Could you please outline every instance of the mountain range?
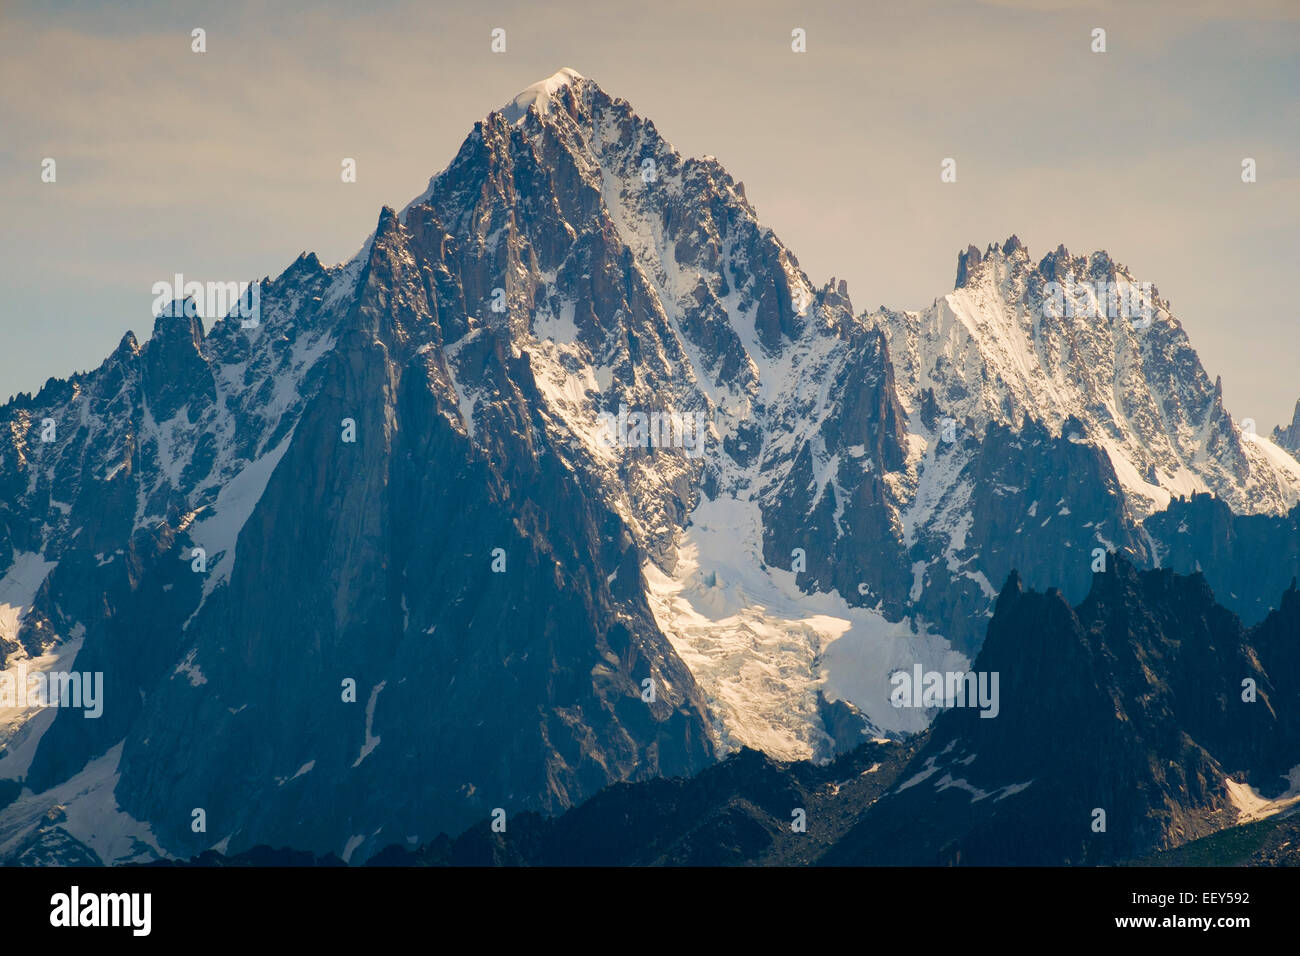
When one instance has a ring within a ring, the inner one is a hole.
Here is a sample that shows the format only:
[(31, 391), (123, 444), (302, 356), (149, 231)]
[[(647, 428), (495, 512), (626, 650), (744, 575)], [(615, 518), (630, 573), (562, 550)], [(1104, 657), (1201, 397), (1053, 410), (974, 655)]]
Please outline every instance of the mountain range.
[[(257, 322), (202, 319), (164, 308), (145, 343), (129, 332), (102, 365), (0, 406), (0, 668), (103, 673), (103, 717), (64, 708), (0, 709), (0, 861), (117, 863), (284, 846), (355, 863), (466, 831), (497, 812), (543, 831), (633, 792), (678, 821), (619, 861), (758, 861), (766, 847), (797, 847), (773, 829), (790, 800), (879, 762), (912, 786), (863, 783), (820, 852), (770, 850), (769, 861), (1086, 862), (1121, 859), (1207, 835), (1245, 804), (1244, 787), (1270, 793), (1297, 758), (1294, 577), (1300, 572), (1300, 419), (1266, 437), (1235, 423), (1168, 303), (1153, 286), (1143, 322), (1115, 314), (1077, 291), (1140, 281), (1103, 251), (1074, 257), (1062, 246), (1036, 262), (1017, 238), (959, 253), (955, 288), (922, 311), (856, 310), (844, 282), (813, 283), (716, 159), (681, 157), (650, 122), (574, 70), (561, 70), (479, 121), (448, 166), (402, 211), (386, 208), (356, 257), (330, 268), (306, 252), (277, 277), (260, 280)], [(1002, 716), (892, 705), (890, 677), (901, 670), (961, 671), (986, 665), (1004, 675)], [(765, 818), (713, 807), (746, 851), (708, 834), (680, 843), (690, 789), (727, 769), (780, 776)], [(1059, 826), (1061, 816), (1111, 806), (1107, 842)], [(1245, 677), (1262, 689), (1245, 718), (1230, 706)], [(1007, 836), (1017, 817), (1033, 820), (1034, 836)]]

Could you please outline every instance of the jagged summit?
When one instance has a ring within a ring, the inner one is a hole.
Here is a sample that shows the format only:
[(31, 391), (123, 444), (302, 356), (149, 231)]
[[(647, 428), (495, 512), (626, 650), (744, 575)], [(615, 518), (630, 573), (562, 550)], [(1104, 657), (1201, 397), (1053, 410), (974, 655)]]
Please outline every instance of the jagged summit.
[(954, 289), (961, 289), (970, 283), (983, 266), (993, 260), (1005, 263), (1011, 268), (1021, 268), (1038, 274), (1044, 282), (1064, 279), (1068, 277), (1133, 281), (1133, 276), (1126, 267), (1114, 261), (1105, 249), (1074, 258), (1062, 243), (1035, 264), (1023, 242), (1014, 234), (1002, 243), (992, 242), (982, 251), (973, 243), (957, 254), (957, 271)]
[(499, 111), (512, 124), (520, 122), (531, 107), (536, 107), (539, 113), (545, 114), (550, 110), (553, 97), (561, 90), (579, 82), (589, 82), (585, 76), (565, 66), (552, 75), (529, 86), (519, 93)]
[(990, 243), (982, 255), (976, 245), (968, 245), (967, 249), (958, 253), (958, 266), (954, 288), (962, 288), (985, 259), (996, 254), (1009, 259), (1019, 251), (1021, 260), (1028, 261), (1028, 251), (1014, 233), (1003, 243)]
[(1275, 426), (1272, 437), (1274, 442), (1300, 459), (1300, 400), (1297, 400), (1292, 422), (1287, 427)]

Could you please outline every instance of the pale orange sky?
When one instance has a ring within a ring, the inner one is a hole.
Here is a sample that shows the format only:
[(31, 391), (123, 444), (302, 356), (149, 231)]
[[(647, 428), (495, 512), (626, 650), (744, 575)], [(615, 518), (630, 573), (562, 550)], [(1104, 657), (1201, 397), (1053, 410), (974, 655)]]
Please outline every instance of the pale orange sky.
[[(814, 281), (846, 277), (856, 309), (921, 307), (952, 288), (957, 250), (1018, 235), (1038, 257), (1061, 242), (1077, 253), (1103, 247), (1170, 300), (1211, 375), (1222, 374), (1228, 409), (1266, 429), (1289, 418), (1300, 392), (1296, 259), (1300, 246), (1300, 3), (1068, 3), (1039, 0), (921, 2), (877, 6), (858, 3), (428, 3), (120, 4), (0, 2), (0, 329), (0, 398), (101, 362), (127, 329), (148, 336), (153, 283), (181, 271), (189, 279), (238, 280), (278, 274), (304, 249), (329, 262), (350, 258), (373, 228), (381, 205), (403, 206), (447, 163), (477, 119), (560, 66), (571, 66), (627, 100), (685, 154), (713, 154), (741, 181), (762, 219), (789, 245)], [(1240, 182), (1240, 163), (1248, 155), (1258, 163), (1258, 183)], [(340, 160), (357, 158), (358, 183), (340, 183)], [(942, 158), (957, 158), (958, 183), (939, 182)], [(1090, 52), (1092, 28), (1107, 29), (1107, 53)], [(807, 54), (789, 50), (793, 27), (807, 30)], [(490, 52), (490, 30), (507, 30), (507, 53)], [(190, 52), (193, 27), (207, 30), (207, 53)], [(57, 161), (58, 182), (40, 183), (41, 160)]]

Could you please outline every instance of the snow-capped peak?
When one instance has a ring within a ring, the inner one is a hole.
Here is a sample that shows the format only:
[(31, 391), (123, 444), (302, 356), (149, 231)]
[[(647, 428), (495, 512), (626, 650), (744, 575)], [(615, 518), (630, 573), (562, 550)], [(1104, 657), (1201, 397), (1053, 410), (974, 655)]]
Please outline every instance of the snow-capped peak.
[(934, 401), (941, 415), (968, 425), (979, 435), (992, 420), (1014, 427), (1026, 414), (1057, 431), (1070, 419), (1086, 425), (1087, 439), (1105, 449), (1137, 515), (1144, 516), (1167, 506), (1171, 496), (1212, 491), (1243, 512), (1277, 512), (1291, 507), (1300, 495), (1300, 476), (1262, 436), (1242, 436), (1222, 405), (1220, 385), (1208, 376), (1180, 324), (1152, 283), (1138, 283), (1131, 272), (1103, 251), (1074, 257), (1062, 246), (1036, 264), (1015, 236), (1002, 245), (992, 244), (982, 256), (974, 245), (959, 255), (956, 289), (919, 314), (883, 311), (872, 318), (887, 334), (903, 406), (914, 416), (924, 401)]
[(552, 97), (562, 89), (574, 83), (586, 79), (579, 72), (565, 66), (548, 77), (529, 86), (518, 94), (499, 111), (513, 124), (522, 121), (530, 106), (536, 106), (539, 113), (545, 115), (550, 109)]

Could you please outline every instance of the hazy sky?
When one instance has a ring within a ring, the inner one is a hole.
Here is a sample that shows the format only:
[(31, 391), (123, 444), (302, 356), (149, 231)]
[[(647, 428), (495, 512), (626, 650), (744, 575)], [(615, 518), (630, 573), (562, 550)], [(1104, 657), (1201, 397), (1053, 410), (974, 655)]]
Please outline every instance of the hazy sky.
[[(1255, 418), (1261, 431), (1289, 418), (1300, 392), (1297, 286), (1300, 219), (1300, 2), (1069, 2), (1048, 1), (858, 3), (553, 2), (99, 3), (0, 1), (0, 399), (102, 361), (128, 328), (144, 339), (152, 329), (152, 285), (177, 273), (202, 281), (277, 276), (301, 250), (314, 250), (326, 263), (349, 259), (373, 228), (381, 205), (402, 206), (448, 163), (475, 121), (536, 80), (569, 65), (628, 101), (686, 155), (714, 154), (746, 187), (748, 198), (816, 282), (845, 277), (856, 308), (920, 308), (952, 288), (957, 250), (1019, 235), (1036, 258), (1063, 242), (1075, 254), (1103, 247), (1168, 298), (1211, 375), (1223, 375), (1226, 404), (1236, 419)], [(358, 183), (340, 182), (341, 158), (357, 159)], [(1242, 157), (1257, 160), (1258, 182), (1241, 183)], [(944, 157), (957, 159), (957, 183), (939, 182)], [(807, 53), (790, 52), (794, 27), (807, 30)], [(206, 29), (207, 53), (190, 52), (194, 27)], [(41, 183), (43, 158), (57, 161), (57, 183)], [(507, 52), (489, 50), (494, 27), (506, 29)], [(1095, 27), (1107, 30), (1105, 54), (1089, 50)]]

